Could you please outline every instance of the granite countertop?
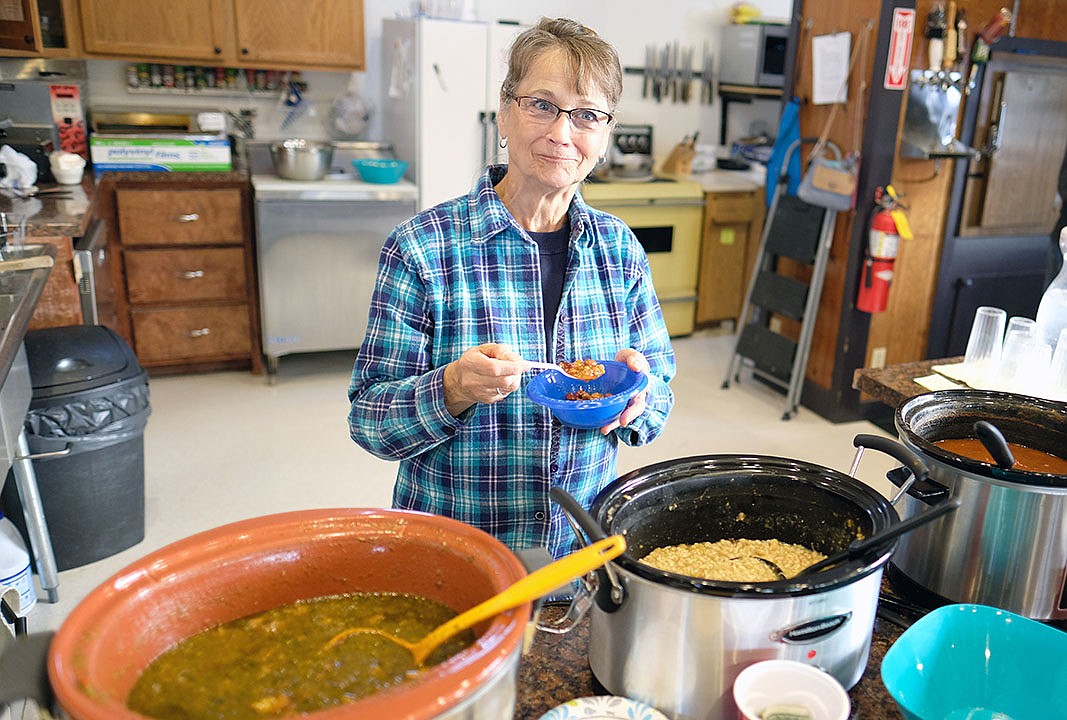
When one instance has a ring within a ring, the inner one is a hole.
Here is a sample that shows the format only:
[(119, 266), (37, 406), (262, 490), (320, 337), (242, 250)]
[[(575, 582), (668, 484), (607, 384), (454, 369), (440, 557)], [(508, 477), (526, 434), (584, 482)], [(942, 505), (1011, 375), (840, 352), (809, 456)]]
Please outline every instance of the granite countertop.
[(915, 378), (925, 377), (933, 373), (934, 366), (958, 363), (963, 361), (963, 356), (950, 358), (926, 360), (888, 366), (884, 368), (860, 368), (855, 371), (853, 381), (853, 388), (867, 394), (872, 398), (893, 408), (898, 407), (910, 398), (930, 391), (926, 388), (914, 382)]
[[(10, 224), (16, 224), (26, 220), (26, 237), (81, 237), (86, 231), (94, 212), (94, 201), (97, 195), (99, 182), (106, 178), (111, 181), (134, 182), (150, 187), (154, 184), (172, 184), (176, 182), (184, 182), (200, 184), (241, 184), (250, 182), (248, 174), (242, 171), (220, 172), (111, 172), (102, 174), (94, 179), (91, 173), (86, 173), (80, 185), (41, 184), (40, 191), (50, 191), (32, 198), (16, 198), (0, 193), (0, 212), (6, 213)], [(51, 193), (69, 191), (69, 195)]]
[[(550, 709), (571, 699), (604, 693), (596, 683), (588, 664), (588, 654), (590, 623), (588, 613), (578, 626), (568, 634), (554, 635), (538, 630), (529, 652), (523, 657), (520, 665), (515, 720), (536, 720)], [(849, 691), (852, 707), (852, 717), (864, 720), (900, 720), (901, 714), (881, 681), (880, 665), (887, 650), (903, 631), (897, 626), (878, 618), (875, 623), (867, 667), (859, 683)], [(561, 616), (565, 608), (551, 604), (542, 610), (542, 619), (550, 620)]]

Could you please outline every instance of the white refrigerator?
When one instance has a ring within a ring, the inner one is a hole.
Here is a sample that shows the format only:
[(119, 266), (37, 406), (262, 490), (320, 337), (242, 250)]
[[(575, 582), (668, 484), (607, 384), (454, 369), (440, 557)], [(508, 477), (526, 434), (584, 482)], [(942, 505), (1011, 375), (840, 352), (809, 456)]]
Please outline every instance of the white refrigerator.
[(487, 164), (505, 160), (504, 151), (499, 148), (496, 121), (500, 87), (506, 73), (507, 52), (515, 36), (525, 27), (517, 24), (462, 21), (424, 17), (383, 20), (382, 46), (383, 60), (383, 93), (382, 111), (383, 139), (393, 145), (397, 157), (410, 163), (406, 176), (417, 185), (419, 211), (467, 192)]

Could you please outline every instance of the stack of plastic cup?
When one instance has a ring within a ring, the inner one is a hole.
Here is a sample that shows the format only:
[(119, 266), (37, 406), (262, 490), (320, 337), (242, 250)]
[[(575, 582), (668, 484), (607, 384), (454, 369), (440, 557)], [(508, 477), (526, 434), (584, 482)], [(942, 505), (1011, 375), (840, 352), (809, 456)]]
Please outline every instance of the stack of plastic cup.
[(982, 306), (977, 309), (966, 348), (964, 362), (969, 382), (972, 386), (981, 387), (989, 383), (996, 375), (1001, 359), (1007, 313), (1003, 309), (987, 306)]

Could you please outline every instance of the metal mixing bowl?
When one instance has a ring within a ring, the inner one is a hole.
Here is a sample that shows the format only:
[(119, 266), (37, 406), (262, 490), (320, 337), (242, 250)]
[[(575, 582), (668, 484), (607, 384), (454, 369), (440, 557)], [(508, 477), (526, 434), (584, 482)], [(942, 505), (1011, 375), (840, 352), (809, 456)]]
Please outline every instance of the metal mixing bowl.
[(301, 139), (288, 139), (271, 145), (270, 150), (275, 170), (280, 177), (292, 180), (321, 180), (329, 170), (333, 154), (333, 146), (328, 143)]

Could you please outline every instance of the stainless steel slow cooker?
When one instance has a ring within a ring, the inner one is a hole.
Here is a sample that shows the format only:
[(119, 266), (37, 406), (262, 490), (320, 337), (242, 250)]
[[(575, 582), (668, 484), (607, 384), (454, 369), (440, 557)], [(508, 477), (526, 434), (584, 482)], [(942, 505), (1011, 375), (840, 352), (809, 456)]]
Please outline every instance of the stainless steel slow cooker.
[(1067, 619), (1067, 476), (1007, 469), (961, 456), (935, 445), (936, 440), (975, 437), (974, 423), (982, 419), (997, 426), (1008, 441), (1067, 458), (1067, 404), (1005, 393), (970, 390), (951, 390), (924, 394), (910, 399), (896, 410), (895, 423), (902, 443), (918, 455), (929, 468), (930, 480), (913, 484), (898, 506), (904, 519), (949, 496), (962, 502), (955, 513), (903, 537), (892, 564), (917, 584), (949, 600), (990, 605), (1038, 620)]
[[(811, 576), (765, 583), (739, 583), (702, 580), (662, 571), (639, 562), (653, 548), (728, 538), (773, 539), (804, 545), (828, 555), (842, 550), (855, 540), (889, 528), (899, 519), (891, 503), (865, 484), (838, 471), (792, 459), (755, 455), (706, 455), (668, 461), (629, 472), (599, 492), (588, 515), (553, 494), (591, 539), (619, 532), (627, 537), (628, 551), (598, 572), (590, 631), (590, 666), (595, 677), (608, 691), (642, 700), (678, 720), (702, 720), (737, 717), (730, 689), (737, 674), (749, 664), (766, 659), (793, 659), (824, 669), (849, 689), (860, 679), (867, 662), (883, 568), (895, 546), (893, 539), (876, 545), (869, 553)], [(877, 443), (922, 476), (926, 470), (896, 442)]]

